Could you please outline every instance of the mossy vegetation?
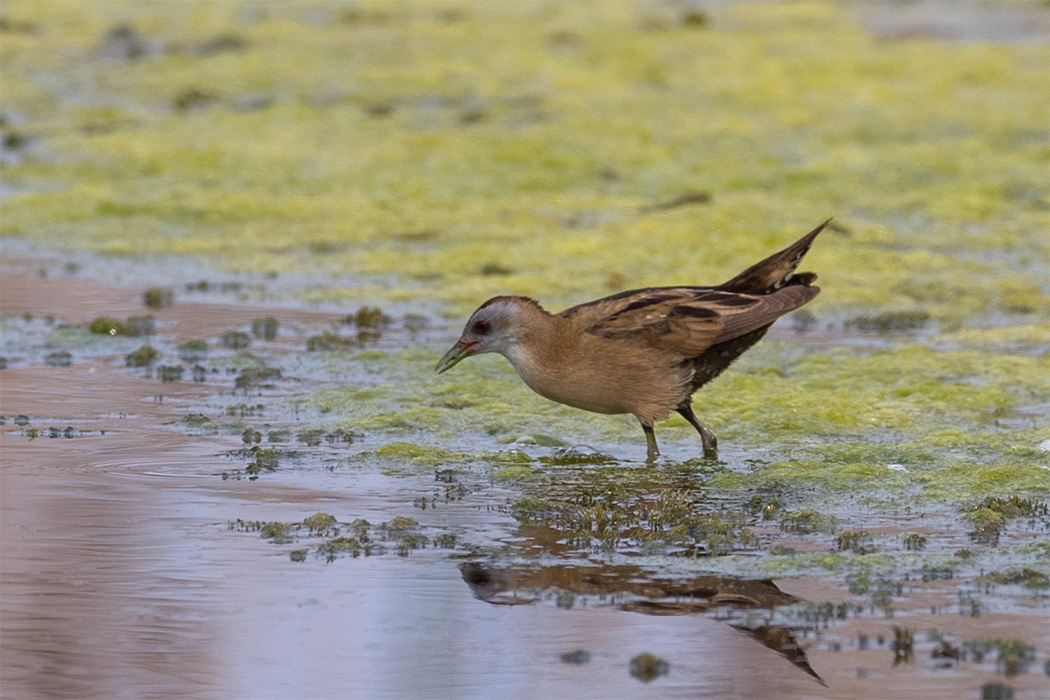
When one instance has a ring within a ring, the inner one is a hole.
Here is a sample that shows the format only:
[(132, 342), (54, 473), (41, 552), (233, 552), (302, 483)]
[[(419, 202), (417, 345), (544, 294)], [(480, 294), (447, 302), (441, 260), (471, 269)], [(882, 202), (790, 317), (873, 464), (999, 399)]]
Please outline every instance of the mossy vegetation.
[(521, 498), (512, 505), (511, 513), (522, 525), (551, 527), (570, 545), (584, 550), (611, 551), (619, 547), (640, 548), (647, 551), (675, 550), (693, 555), (717, 555), (750, 548), (756, 543), (753, 533), (745, 526), (749, 520), (739, 512), (727, 511), (712, 512), (709, 505), (697, 493), (684, 490), (666, 489), (643, 495), (632, 489), (611, 487), (599, 494), (585, 490), (568, 499)]
[(198, 363), (208, 356), (208, 346), (206, 341), (202, 339), (192, 339), (183, 343), (178, 346), (177, 350), (181, 359), (188, 363)]
[(457, 536), (447, 532), (438, 534), (431, 540), (417, 521), (400, 515), (376, 526), (359, 517), (347, 523), (340, 523), (334, 515), (320, 511), (297, 523), (234, 520), (227, 524), (227, 530), (242, 532), (258, 532), (262, 538), (279, 545), (297, 544), (305, 540), (313, 544), (312, 548), (290, 550), (289, 555), (293, 562), (304, 562), (309, 555), (330, 562), (341, 556), (354, 557), (380, 555), (392, 552), (405, 557), (412, 551), (432, 546), (447, 549), (455, 549)]
[(174, 304), (174, 289), (159, 287), (155, 287), (147, 290), (143, 295), (143, 302), (146, 307), (150, 309), (160, 309), (169, 307)]
[[(702, 22), (683, 22), (678, 8), (641, 3), (466, 4), (462, 21), (444, 22), (444, 5), (366, 3), (352, 12), (385, 14), (384, 22), (348, 22), (334, 5), (268, 4), (265, 12), (245, 12), (241, 3), (226, 3), (198, 13), (125, 1), (92, 8), (59, 0), (11, 3), (4, 18), (36, 29), (6, 34), (2, 54), (6, 104), (27, 118), (15, 133), (34, 134), (57, 158), (23, 157), (4, 173), (10, 183), (61, 182), (45, 194), (28, 189), (11, 194), (2, 233), (110, 253), (202, 255), (224, 269), (395, 277), (399, 283), (323, 290), (367, 305), (425, 295), (462, 314), (490, 295), (512, 291), (538, 296), (553, 305), (590, 298), (611, 279), (618, 286), (720, 281), (757, 255), (831, 214), (839, 217), (841, 233), (825, 237), (810, 258), (829, 290), (811, 308), (817, 318), (870, 318), (872, 329), (957, 328), (975, 314), (1007, 313), (1022, 323), (1044, 322), (1047, 299), (1039, 267), (1048, 255), (1044, 127), (1048, 117), (1045, 47), (1038, 43), (952, 43), (917, 37), (889, 40), (868, 33), (848, 3), (739, 3), (704, 9)], [(71, 58), (92, 68), (72, 75), (63, 66)]]
[(1027, 567), (1008, 571), (994, 571), (983, 574), (975, 580), (977, 584), (992, 585), (1019, 585), (1035, 591), (1050, 588), (1050, 574)]
[(256, 338), (269, 341), (272, 341), (276, 339), (279, 326), (279, 321), (274, 317), (270, 316), (268, 317), (254, 319), (252, 323), (252, 335)]
[(251, 343), (251, 336), (246, 332), (238, 330), (229, 330), (224, 332), (220, 338), (220, 344), (225, 348), (236, 350), (247, 348)]
[(670, 670), (670, 666), (667, 661), (650, 653), (646, 652), (632, 658), (630, 664), (630, 674), (642, 682), (647, 683), (662, 675), (666, 675)]
[(153, 346), (148, 344), (142, 346), (138, 349), (124, 356), (124, 364), (130, 367), (147, 367), (155, 362), (160, 355)]
[(819, 513), (812, 509), (804, 509), (796, 511), (782, 513), (779, 519), (779, 526), (782, 531), (794, 534), (809, 534), (817, 532), (832, 532), (836, 523), (835, 517)]
[(133, 337), (154, 334), (154, 316), (133, 316), (124, 321), (111, 317), (97, 317), (89, 326), (89, 331), (94, 334), (116, 336), (124, 336)]
[(1014, 676), (1027, 672), (1029, 666), (1035, 659), (1035, 648), (1019, 639), (979, 638), (965, 642), (962, 646), (968, 656), (979, 662), (990, 656), (995, 659), (997, 671), (1007, 676)]
[(262, 366), (254, 366), (241, 369), (234, 382), (235, 388), (246, 391), (269, 388), (273, 387), (277, 380), (281, 379), (282, 373), (279, 368)]

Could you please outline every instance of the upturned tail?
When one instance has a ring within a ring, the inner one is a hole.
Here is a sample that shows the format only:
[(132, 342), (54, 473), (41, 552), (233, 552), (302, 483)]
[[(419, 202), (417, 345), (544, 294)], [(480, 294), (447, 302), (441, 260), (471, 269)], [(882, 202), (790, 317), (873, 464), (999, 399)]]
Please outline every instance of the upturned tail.
[(808, 286), (816, 280), (817, 274), (810, 272), (794, 272), (816, 237), (833, 220), (830, 218), (791, 245), (748, 268), (716, 289), (737, 293), (760, 295), (769, 294), (787, 285), (801, 285)]

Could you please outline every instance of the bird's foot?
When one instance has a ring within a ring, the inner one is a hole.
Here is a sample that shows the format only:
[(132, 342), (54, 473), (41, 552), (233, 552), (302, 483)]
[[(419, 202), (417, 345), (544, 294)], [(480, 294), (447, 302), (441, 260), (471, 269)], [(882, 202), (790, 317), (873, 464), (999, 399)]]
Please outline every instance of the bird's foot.
[(718, 461), (717, 438), (710, 431), (705, 429), (705, 432), (701, 434), (702, 440), (704, 460)]

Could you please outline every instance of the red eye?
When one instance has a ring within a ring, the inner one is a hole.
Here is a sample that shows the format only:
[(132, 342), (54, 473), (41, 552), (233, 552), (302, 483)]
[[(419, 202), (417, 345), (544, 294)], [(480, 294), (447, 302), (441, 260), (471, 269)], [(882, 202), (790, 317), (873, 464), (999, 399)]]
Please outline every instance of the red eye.
[(490, 331), (491, 327), (490, 323), (485, 320), (480, 320), (475, 323), (472, 328), (473, 332), (477, 334), (482, 335), (486, 334)]

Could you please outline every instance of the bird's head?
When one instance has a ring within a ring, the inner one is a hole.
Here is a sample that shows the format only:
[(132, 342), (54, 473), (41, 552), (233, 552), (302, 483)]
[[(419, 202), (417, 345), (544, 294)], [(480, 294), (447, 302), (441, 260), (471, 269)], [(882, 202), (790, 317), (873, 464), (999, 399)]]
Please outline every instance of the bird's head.
[(474, 355), (493, 352), (501, 354), (513, 360), (514, 347), (521, 341), (529, 326), (529, 317), (537, 312), (545, 314), (536, 302), (525, 297), (501, 296), (492, 298), (483, 304), (470, 316), (458, 341), (441, 359), (434, 370), (439, 373), (446, 371), (467, 357)]

